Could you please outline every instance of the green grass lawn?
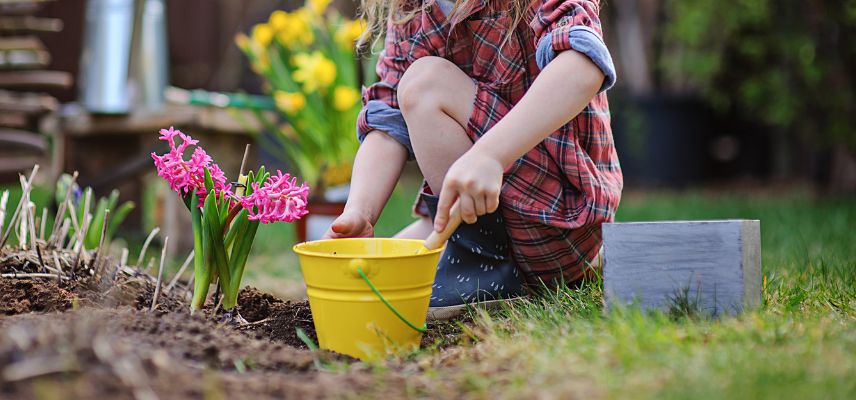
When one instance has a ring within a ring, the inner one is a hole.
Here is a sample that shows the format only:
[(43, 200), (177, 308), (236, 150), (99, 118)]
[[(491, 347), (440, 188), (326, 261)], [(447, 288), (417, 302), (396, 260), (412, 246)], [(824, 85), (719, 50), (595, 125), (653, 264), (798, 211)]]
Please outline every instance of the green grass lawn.
[[(855, 199), (816, 199), (801, 193), (728, 194), (693, 191), (626, 195), (618, 216), (619, 221), (745, 218), (761, 219), (764, 285), (762, 308), (737, 317), (715, 320), (689, 315), (644, 314), (634, 309), (618, 309), (605, 314), (602, 305), (602, 283), (595, 281), (580, 290), (561, 289), (492, 315), (477, 315), (475, 327), (464, 329), (463, 346), (443, 351), (425, 350), (376, 365), (379, 376), (391, 371), (405, 371), (410, 392), (418, 395), (517, 398), (523, 397), (674, 398), (856, 398), (856, 216)], [(420, 367), (401, 369), (402, 363)]]

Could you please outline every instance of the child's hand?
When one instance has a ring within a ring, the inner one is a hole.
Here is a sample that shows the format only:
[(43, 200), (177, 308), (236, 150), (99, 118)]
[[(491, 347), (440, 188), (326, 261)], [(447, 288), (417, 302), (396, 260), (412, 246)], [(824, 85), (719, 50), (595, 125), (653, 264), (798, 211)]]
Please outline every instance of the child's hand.
[(358, 238), (363, 238), (374, 237), (373, 227), (368, 218), (356, 212), (344, 211), (333, 223), (324, 235), (323, 239)]
[(460, 199), (460, 208), (463, 221), (470, 224), (475, 223), (478, 216), (484, 215), (495, 211), (499, 205), (499, 198), (504, 170), (502, 165), (496, 158), (483, 154), (474, 147), (458, 159), (449, 169), (444, 179), (434, 225), (434, 229), (439, 232), (443, 230), (448, 222), (450, 209), (456, 199)]

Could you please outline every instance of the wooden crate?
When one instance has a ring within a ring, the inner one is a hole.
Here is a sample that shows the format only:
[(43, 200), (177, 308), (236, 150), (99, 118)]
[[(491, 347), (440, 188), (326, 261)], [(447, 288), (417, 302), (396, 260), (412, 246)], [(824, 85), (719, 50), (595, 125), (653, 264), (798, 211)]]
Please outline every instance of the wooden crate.
[(603, 225), (604, 251), (604, 293), (607, 306), (636, 304), (643, 309), (690, 309), (713, 315), (734, 314), (760, 305), (761, 295), (760, 220), (724, 220), (720, 221), (684, 221), (613, 223)]

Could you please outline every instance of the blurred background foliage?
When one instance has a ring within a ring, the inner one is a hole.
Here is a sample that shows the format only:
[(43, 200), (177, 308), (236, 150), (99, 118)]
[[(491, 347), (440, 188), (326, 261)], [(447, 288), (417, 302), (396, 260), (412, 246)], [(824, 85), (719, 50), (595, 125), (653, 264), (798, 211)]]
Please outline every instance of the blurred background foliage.
[(856, 69), (856, 1), (788, 0), (740, 0), (725, 2), (713, 0), (665, 0), (663, 14), (664, 23), (660, 28), (658, 48), (662, 77), (673, 85), (697, 91), (718, 110), (735, 113), (761, 121), (807, 138), (856, 147), (856, 133), (852, 125), (856, 108), (856, 83), (852, 75)]

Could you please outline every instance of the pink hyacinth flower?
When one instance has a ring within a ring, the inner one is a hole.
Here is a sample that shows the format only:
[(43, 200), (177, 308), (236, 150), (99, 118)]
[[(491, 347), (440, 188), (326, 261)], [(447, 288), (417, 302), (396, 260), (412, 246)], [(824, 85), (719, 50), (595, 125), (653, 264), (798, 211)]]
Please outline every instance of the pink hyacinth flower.
[(156, 166), (158, 175), (164, 178), (169, 184), (171, 189), (183, 196), (194, 192), (200, 199), (200, 207), (207, 193), (204, 182), (204, 170), (208, 169), (214, 183), (215, 192), (219, 194), (228, 195), (229, 191), (227, 187), (225, 174), (206, 152), (200, 147), (195, 147), (188, 160), (184, 160), (184, 154), (190, 146), (196, 146), (198, 141), (171, 127), (167, 129), (161, 129), (159, 139), (169, 142), (170, 151), (162, 156), (152, 153), (152, 157)]
[(269, 177), (260, 187), (257, 182), (252, 184), (253, 192), (250, 196), (244, 197), (240, 202), (249, 212), (248, 220), (258, 221), (264, 224), (280, 221), (285, 222), (292, 222), (307, 214), (309, 187), (304, 183), (298, 186), (296, 177), (291, 177), (288, 173), (284, 174), (278, 170), (276, 175)]

